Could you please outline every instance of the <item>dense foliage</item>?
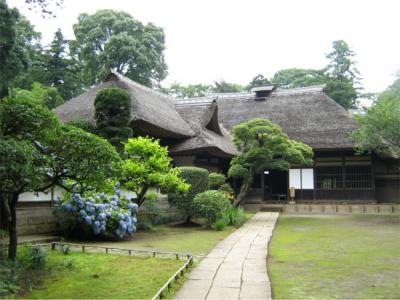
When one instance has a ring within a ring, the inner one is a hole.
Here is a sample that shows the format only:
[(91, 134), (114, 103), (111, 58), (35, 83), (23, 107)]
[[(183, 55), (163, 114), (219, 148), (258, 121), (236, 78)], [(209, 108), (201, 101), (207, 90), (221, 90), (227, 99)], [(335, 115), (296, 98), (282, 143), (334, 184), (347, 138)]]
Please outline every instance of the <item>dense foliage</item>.
[(106, 88), (98, 92), (96, 96), (94, 105), (95, 107), (95, 114), (97, 133), (105, 138), (120, 151), (124, 150), (121, 142), (125, 142), (128, 138), (132, 136), (132, 129), (128, 126), (131, 119), (131, 111), (132, 101), (127, 91), (119, 88)]
[(157, 85), (167, 74), (167, 66), (164, 58), (165, 38), (163, 29), (150, 23), (144, 25), (133, 17), (128, 13), (122, 11), (106, 10), (100, 10), (91, 15), (84, 13), (79, 15), (78, 21), (73, 27), (76, 39), (71, 42), (71, 49), (73, 54), (77, 56), (78, 60), (83, 66), (81, 77), (88, 87), (102, 80), (108, 73), (110, 69), (114, 69), (125, 76), (147, 86)]
[(80, 238), (86, 238), (94, 235), (98, 235), (110, 238), (122, 238), (127, 235), (132, 235), (136, 229), (135, 225), (137, 222), (136, 216), (138, 205), (130, 200), (122, 196), (118, 192), (114, 195), (107, 195), (103, 193), (86, 197), (76, 193), (65, 193), (63, 197), (55, 201), (55, 212), (59, 223), (64, 233), (68, 235)]
[(22, 99), (17, 96), (17, 98), (8, 97), (0, 102), (0, 185), (1, 215), (6, 217), (8, 221), (7, 227), (10, 239), (9, 248), (9, 258), (14, 260), (16, 256), (17, 239), (16, 234), (16, 206), (20, 193), (35, 191), (44, 191), (55, 185), (61, 186), (68, 190), (84, 191), (89, 190), (102, 190), (106, 182), (117, 175), (120, 158), (113, 147), (106, 141), (99, 137), (70, 126), (62, 126), (54, 114), (46, 107), (28, 99)]
[(159, 141), (155, 139), (147, 137), (130, 138), (125, 145), (124, 153), (125, 159), (122, 165), (122, 182), (124, 187), (131, 191), (135, 192), (137, 196), (135, 200), (140, 207), (145, 200), (146, 192), (152, 187), (157, 187), (167, 192), (182, 192), (187, 191), (189, 187), (181, 177), (180, 170), (172, 166), (172, 159), (169, 157), (167, 148), (160, 145)]
[(186, 222), (189, 223), (196, 214), (196, 209), (194, 205), (193, 201), (196, 195), (209, 189), (209, 181), (208, 177), (209, 173), (206, 169), (195, 167), (179, 167), (180, 175), (186, 183), (187, 183), (191, 186), (187, 191), (181, 192), (180, 191), (168, 194), (168, 200), (172, 205), (176, 207), (182, 212), (186, 219)]
[(209, 186), (210, 190), (218, 190), (222, 185), (226, 183), (226, 178), (224, 174), (220, 173), (211, 172), (209, 175)]
[(208, 190), (203, 192), (196, 195), (193, 201), (193, 205), (196, 211), (196, 216), (206, 219), (207, 226), (211, 226), (218, 218), (222, 217), (226, 210), (228, 210), (231, 206), (231, 202), (227, 196), (224, 192), (212, 190)]
[(83, 91), (83, 86), (82, 81), (79, 76), (80, 65), (76, 58), (70, 55), (68, 48), (69, 48), (69, 42), (64, 37), (60, 29), (59, 29), (54, 33), (54, 38), (50, 45), (42, 53), (40, 57), (40, 73), (41, 77), (37, 78), (42, 84), (56, 88), (65, 100), (69, 100)]
[(400, 74), (398, 74), (397, 78), (393, 84), (385, 91), (379, 95), (378, 99), (371, 108), (367, 109), (365, 115), (361, 115), (357, 116), (357, 120), (361, 128), (353, 134), (357, 142), (357, 148), (359, 152), (370, 152), (374, 151), (379, 154), (391, 157), (400, 160)]
[(312, 164), (313, 150), (307, 145), (289, 139), (279, 126), (266, 119), (253, 119), (246, 122), (240, 123), (233, 128), (233, 142), (241, 153), (232, 159), (228, 174), (229, 176), (242, 181), (240, 192), (235, 201), (237, 206), (247, 194), (251, 187), (255, 172), (261, 172), (267, 169), (288, 170), (292, 164), (303, 166), (307, 166)]
[(17, 97), (21, 99), (25, 99), (29, 100), (33, 102), (37, 101), (38, 103), (43, 105), (50, 109), (52, 109), (60, 105), (64, 102), (63, 98), (55, 87), (46, 87), (37, 82), (32, 84), (31, 90), (17, 89), (14, 91)]
[(65, 123), (68, 125), (76, 127), (81, 129), (85, 131), (93, 134), (97, 134), (97, 130), (95, 125), (89, 121), (81, 119), (76, 119)]

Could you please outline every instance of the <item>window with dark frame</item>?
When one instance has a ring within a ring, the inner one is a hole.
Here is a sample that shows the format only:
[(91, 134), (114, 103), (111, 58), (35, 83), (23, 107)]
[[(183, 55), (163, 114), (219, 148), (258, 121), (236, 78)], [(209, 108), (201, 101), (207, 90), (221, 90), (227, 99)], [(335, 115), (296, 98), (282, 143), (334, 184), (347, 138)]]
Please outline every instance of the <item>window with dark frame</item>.
[(372, 171), (371, 166), (326, 166), (322, 167), (315, 167), (316, 177), (316, 185), (317, 189), (329, 189), (368, 189), (372, 188)]
[(372, 188), (372, 171), (370, 166), (346, 166), (345, 169), (345, 184), (346, 188), (351, 189), (361, 189)]
[(316, 173), (316, 183), (317, 189), (342, 189), (343, 187), (343, 178), (342, 167), (340, 166), (330, 166), (328, 167), (318, 167), (315, 169)]

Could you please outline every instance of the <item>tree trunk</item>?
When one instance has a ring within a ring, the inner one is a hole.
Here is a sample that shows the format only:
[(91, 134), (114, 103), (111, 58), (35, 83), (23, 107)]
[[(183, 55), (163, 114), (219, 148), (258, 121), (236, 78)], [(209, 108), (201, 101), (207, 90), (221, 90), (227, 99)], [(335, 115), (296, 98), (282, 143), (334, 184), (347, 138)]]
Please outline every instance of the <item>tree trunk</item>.
[(249, 175), (248, 177), (242, 184), (240, 191), (233, 204), (235, 207), (239, 206), (242, 201), (247, 195), (250, 190), (253, 183), (254, 176), (254, 172), (252, 168), (249, 171)]
[(139, 207), (143, 204), (145, 200), (144, 197), (149, 187), (148, 186), (144, 186), (139, 194), (138, 196), (137, 194), (137, 203)]
[(19, 194), (17, 193), (13, 193), (9, 204), (10, 211), (10, 215), (11, 219), (9, 225), (9, 240), (8, 255), (8, 259), (12, 261), (15, 261), (17, 252), (17, 242), (16, 221), (16, 205), (18, 200)]
[(0, 193), (0, 230), (8, 231), (9, 217), (10, 217), (8, 203), (7, 204), (8, 198)]

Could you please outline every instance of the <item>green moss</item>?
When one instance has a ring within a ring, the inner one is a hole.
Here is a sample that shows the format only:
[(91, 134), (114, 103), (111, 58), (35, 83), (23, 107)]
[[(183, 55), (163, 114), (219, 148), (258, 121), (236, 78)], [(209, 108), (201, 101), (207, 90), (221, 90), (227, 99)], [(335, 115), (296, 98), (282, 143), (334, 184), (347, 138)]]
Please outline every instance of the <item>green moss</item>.
[(398, 255), (400, 251), (400, 216), (353, 215), (345, 216), (313, 216), (281, 215), (270, 245), (268, 268), (272, 284), (272, 290), (274, 298), (371, 298), (400, 298), (400, 261)]

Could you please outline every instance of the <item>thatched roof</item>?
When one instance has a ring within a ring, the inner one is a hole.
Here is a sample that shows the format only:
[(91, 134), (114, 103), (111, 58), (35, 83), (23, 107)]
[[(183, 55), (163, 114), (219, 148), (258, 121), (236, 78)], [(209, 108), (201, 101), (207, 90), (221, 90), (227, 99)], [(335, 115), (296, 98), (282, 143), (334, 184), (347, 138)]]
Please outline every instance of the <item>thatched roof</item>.
[(111, 72), (104, 82), (92, 88), (81, 95), (66, 102), (55, 109), (56, 113), (63, 122), (79, 119), (83, 119), (94, 123), (94, 101), (98, 91), (105, 88), (112, 87), (118, 87), (127, 90), (131, 97), (132, 103), (131, 125), (136, 133), (148, 134), (159, 137), (165, 137), (180, 138), (193, 136), (195, 134), (190, 127), (175, 110), (175, 100), (167, 95), (155, 91), (137, 83), (115, 72)]
[(219, 109), (219, 121), (226, 129), (230, 130), (237, 124), (255, 118), (267, 118), (273, 122), (279, 124), (282, 128), (284, 132), (288, 134), (290, 138), (303, 142), (311, 146), (315, 150), (344, 149), (350, 149), (354, 147), (354, 142), (348, 137), (357, 127), (356, 123), (351, 117), (346, 110), (324, 93), (324, 86), (315, 86), (311, 87), (285, 90), (276, 89), (263, 101), (255, 101), (255, 93), (240, 93), (222, 94), (188, 100), (193, 103), (210, 101), (215, 98)]
[(170, 148), (170, 152), (174, 155), (179, 155), (203, 153), (209, 153), (209, 154), (221, 157), (233, 157), (237, 152), (235, 147), (232, 143), (231, 138), (228, 131), (221, 126), (218, 119), (218, 107), (215, 101), (206, 101), (200, 102), (198, 101), (194, 103), (190, 100), (187, 101), (181, 101), (176, 104), (176, 108), (178, 112), (191, 127), (195, 133), (194, 137), (185, 140)]

